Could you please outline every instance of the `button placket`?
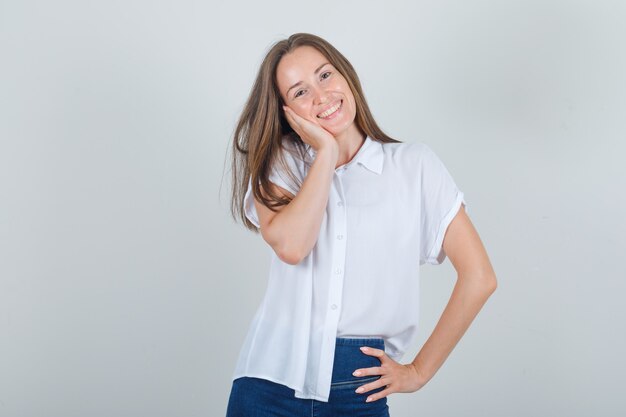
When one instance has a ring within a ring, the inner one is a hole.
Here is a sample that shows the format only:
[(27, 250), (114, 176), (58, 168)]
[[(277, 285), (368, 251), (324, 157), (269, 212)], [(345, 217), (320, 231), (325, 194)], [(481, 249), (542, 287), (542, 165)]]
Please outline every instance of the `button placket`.
[(342, 292), (343, 292), (345, 258), (346, 252), (346, 241), (347, 227), (345, 203), (341, 181), (337, 175), (334, 179), (337, 188), (332, 187), (329, 197), (334, 200), (329, 203), (336, 204), (338, 208), (335, 212), (336, 214), (332, 220), (333, 233), (337, 236), (333, 243), (332, 260), (332, 274), (329, 285), (328, 304), (326, 319), (322, 341), (321, 355), (322, 365), (319, 369), (318, 380), (318, 390), (322, 387), (329, 387), (332, 379), (332, 368), (337, 330), (341, 309)]

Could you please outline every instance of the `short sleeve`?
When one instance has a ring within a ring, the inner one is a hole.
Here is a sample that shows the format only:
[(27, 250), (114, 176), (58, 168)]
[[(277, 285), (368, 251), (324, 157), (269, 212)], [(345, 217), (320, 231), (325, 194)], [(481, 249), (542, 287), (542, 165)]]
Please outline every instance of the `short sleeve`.
[(245, 196), (244, 197), (244, 212), (247, 218), (258, 228), (260, 227), (260, 224), (256, 208), (254, 204), (254, 200), (252, 192), (252, 182), (251, 178), (250, 178)]
[(461, 204), (465, 204), (466, 212), (468, 209), (463, 192), (457, 187), (456, 183), (443, 163), (435, 153), (427, 145), (423, 144), (423, 150), (420, 167), (421, 189), (421, 209), (420, 220), (421, 230), (420, 265), (427, 263), (435, 265), (441, 264), (447, 258), (443, 248), (443, 242), (446, 231), (452, 220), (460, 209)]
[[(304, 178), (304, 165), (301, 159), (297, 157), (297, 152), (294, 145), (289, 145), (288, 141), (283, 140), (283, 155), (290, 170), (298, 181), (296, 183), (282, 167), (277, 159), (270, 172), (269, 180), (273, 183), (286, 189), (296, 196), (298, 192), (301, 184)], [(254, 201), (252, 190), (252, 179), (249, 179), (248, 186), (244, 199), (244, 212), (247, 218), (259, 229), (260, 223)]]

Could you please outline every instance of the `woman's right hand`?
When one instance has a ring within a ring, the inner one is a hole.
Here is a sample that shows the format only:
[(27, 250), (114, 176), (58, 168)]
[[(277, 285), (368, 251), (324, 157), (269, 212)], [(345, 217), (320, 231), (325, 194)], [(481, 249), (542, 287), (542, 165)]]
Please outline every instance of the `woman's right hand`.
[(317, 152), (325, 148), (329, 148), (334, 150), (336, 155), (338, 155), (338, 145), (334, 136), (320, 125), (317, 121), (307, 119), (300, 116), (288, 106), (283, 106), (286, 118), (289, 124), (304, 142), (308, 144)]

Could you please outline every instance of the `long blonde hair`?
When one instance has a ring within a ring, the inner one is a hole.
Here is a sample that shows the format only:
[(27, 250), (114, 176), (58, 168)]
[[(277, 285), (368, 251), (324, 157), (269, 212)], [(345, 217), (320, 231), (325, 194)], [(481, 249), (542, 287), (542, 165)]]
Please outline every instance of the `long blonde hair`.
[[(232, 178), (231, 213), (235, 219), (240, 218), (248, 229), (258, 233), (258, 229), (245, 215), (243, 204), (250, 179), (252, 180), (252, 192), (255, 198), (275, 212), (277, 207), (288, 204), (292, 199), (271, 192), (269, 177), (273, 164), (278, 162), (286, 172), (290, 172), (281, 151), (283, 137), (290, 139), (303, 154), (306, 145), (293, 130), (286, 120), (282, 108), (283, 100), (280, 94), (276, 78), (276, 69), (282, 57), (300, 46), (312, 46), (325, 56), (328, 60), (346, 80), (355, 100), (356, 106), (355, 123), (360, 132), (379, 142), (402, 142), (388, 136), (379, 128), (372, 115), (368, 106), (358, 77), (351, 63), (335, 48), (328, 42), (320, 37), (309, 33), (296, 33), (272, 45), (262, 62), (252, 89), (237, 123), (232, 142)], [(294, 175), (290, 173), (290, 178), (295, 179)]]

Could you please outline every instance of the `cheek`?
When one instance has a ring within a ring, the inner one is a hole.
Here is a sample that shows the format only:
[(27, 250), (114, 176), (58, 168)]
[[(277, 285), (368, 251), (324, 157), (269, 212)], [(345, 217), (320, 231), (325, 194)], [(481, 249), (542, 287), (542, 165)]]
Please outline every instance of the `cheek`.
[(297, 115), (305, 119), (308, 119), (312, 117), (311, 114), (312, 111), (310, 107), (299, 105), (292, 105), (291, 107)]
[(349, 94), (348, 96), (348, 100), (350, 104), (350, 110), (352, 114), (356, 114), (356, 103), (354, 98), (353, 95)]
[(344, 80), (341, 87), (344, 92), (347, 99), (353, 108), (354, 110), (355, 108), (355, 100), (353, 95), (347, 83)]
[(299, 106), (294, 109), (297, 114), (301, 117), (304, 118), (308, 118), (310, 114), (309, 109), (308, 107), (303, 106)]

